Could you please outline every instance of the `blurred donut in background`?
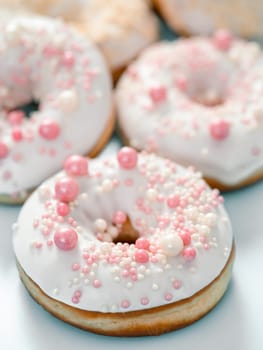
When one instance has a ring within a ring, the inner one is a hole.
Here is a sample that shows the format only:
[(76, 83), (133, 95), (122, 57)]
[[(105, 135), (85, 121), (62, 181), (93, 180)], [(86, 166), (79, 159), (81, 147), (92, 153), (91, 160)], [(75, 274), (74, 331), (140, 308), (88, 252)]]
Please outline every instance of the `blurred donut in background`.
[(44, 15), (55, 17), (60, 17), (69, 22), (76, 28), (98, 45), (104, 55), (113, 74), (114, 80), (116, 80), (125, 67), (145, 48), (158, 39), (159, 35), (158, 24), (157, 18), (151, 10), (149, 1), (141, 0), (126, 1), (120, 0), (90, 0), (92, 1), (83, 0), (0, 0), (0, 6), (13, 10), (32, 11)]
[(180, 34), (188, 35), (197, 34), (205, 35), (206, 34), (212, 34), (216, 29), (225, 28), (230, 30), (235, 34), (242, 37), (255, 39), (261, 37), (263, 33), (263, 2), (259, 0), (255, 0), (251, 1), (247, 0), (222, 0), (218, 1), (204, 0), (154, 0), (154, 4), (158, 10), (170, 27)]

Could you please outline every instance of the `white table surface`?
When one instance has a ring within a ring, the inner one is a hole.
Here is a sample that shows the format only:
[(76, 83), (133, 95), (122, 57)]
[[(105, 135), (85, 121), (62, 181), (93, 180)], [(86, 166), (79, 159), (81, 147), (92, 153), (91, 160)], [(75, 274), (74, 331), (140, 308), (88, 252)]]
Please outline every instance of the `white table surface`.
[[(73, 327), (55, 318), (45, 311), (30, 297), (19, 279), (12, 250), (12, 240), (11, 227), (17, 217), (20, 207), (0, 206), (1, 239), (0, 244), (0, 350), (78, 350), (97, 349), (118, 350), (139, 349), (150, 350), (171, 349), (188, 350), (192, 349), (205, 350), (259, 350), (263, 348), (263, 209), (263, 181), (256, 184), (235, 192), (224, 194), (226, 206), (231, 217), (235, 235), (237, 252), (232, 281), (229, 288), (222, 301), (205, 317), (192, 325), (177, 331), (157, 337), (125, 338), (108, 337), (92, 334)], [(118, 149), (119, 144), (114, 141), (106, 148), (104, 154)]]

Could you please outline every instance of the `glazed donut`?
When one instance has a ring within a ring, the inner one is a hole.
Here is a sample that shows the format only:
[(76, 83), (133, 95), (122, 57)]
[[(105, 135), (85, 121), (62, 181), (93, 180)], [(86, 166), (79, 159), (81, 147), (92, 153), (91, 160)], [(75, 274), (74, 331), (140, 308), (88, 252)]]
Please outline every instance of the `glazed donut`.
[(191, 39), (180, 39), (173, 42), (159, 43), (148, 49), (131, 65), (121, 78), (117, 87), (116, 98), (120, 129), (125, 141), (136, 148), (153, 151), (186, 165), (192, 165), (201, 171), (210, 184), (222, 190), (237, 188), (262, 178), (263, 172), (263, 140), (262, 136), (263, 116), (263, 107), (261, 99), (263, 91), (263, 79), (262, 52), (258, 44), (235, 39), (226, 31), (220, 30), (211, 38), (196, 37)]
[(223, 295), (230, 280), (234, 249), (231, 225), (222, 203), (222, 198), (217, 190), (211, 190), (202, 179), (200, 174), (154, 154), (138, 153), (130, 147), (124, 147), (113, 157), (89, 160), (79, 156), (71, 156), (66, 160), (63, 171), (43, 183), (24, 204), (14, 228), (13, 244), (21, 279), (34, 299), (55, 316), (71, 324), (90, 331), (107, 335), (125, 336), (156, 335), (188, 325), (203, 316), (216, 305)]
[(242, 37), (251, 38), (261, 38), (263, 33), (262, 25), (263, 19), (263, 3), (259, 0), (222, 0), (218, 1), (204, 0), (154, 0), (156, 7), (167, 22), (169, 26), (179, 33), (188, 35), (195, 34), (195, 35), (200, 34), (202, 35), (214, 33), (217, 29), (225, 28)]
[[(1, 22), (0, 46), (1, 50), (0, 65), (0, 98), (1, 106), (0, 129), (0, 201), (22, 202), (30, 190), (38, 185), (46, 178), (60, 169), (66, 157), (71, 154), (77, 153), (93, 155), (101, 149), (110, 136), (114, 123), (112, 104), (111, 80), (104, 60), (96, 48), (78, 33), (59, 21), (36, 16), (18, 17)], [(39, 101), (39, 110), (32, 113), (29, 120), (18, 107), (33, 100)]]
[(157, 18), (150, 9), (149, 3), (144, 0), (122, 1), (124, 0), (92, 0), (88, 1), (78, 0), (73, 1), (69, 0), (10, 0), (0, 0), (5, 2), (5, 6), (20, 7), (38, 13), (55, 17), (61, 17), (67, 21), (86, 36), (96, 43), (104, 55), (112, 72), (114, 80), (116, 80), (125, 67), (137, 56), (140, 51), (158, 39), (158, 22)]

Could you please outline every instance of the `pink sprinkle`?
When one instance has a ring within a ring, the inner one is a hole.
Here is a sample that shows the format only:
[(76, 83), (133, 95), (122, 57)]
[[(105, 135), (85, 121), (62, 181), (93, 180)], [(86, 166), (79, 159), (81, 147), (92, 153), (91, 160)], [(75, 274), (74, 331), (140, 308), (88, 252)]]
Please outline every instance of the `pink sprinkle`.
[(225, 51), (229, 50), (229, 49), (232, 45), (233, 41), (233, 37), (231, 33), (227, 30), (221, 29), (216, 32), (213, 38), (213, 42), (216, 47), (220, 50)]
[(182, 255), (186, 261), (190, 261), (194, 260), (196, 256), (196, 252), (195, 248), (191, 247), (188, 247), (183, 250)]
[(37, 219), (36, 218), (33, 222), (33, 227), (36, 228), (39, 226), (39, 220)]
[(173, 208), (177, 207), (180, 203), (180, 197), (177, 195), (171, 195), (173, 196), (169, 196), (167, 200), (167, 203), (168, 207), (172, 209)]
[(12, 137), (14, 141), (18, 142), (22, 141), (23, 137), (23, 134), (21, 129), (17, 127), (13, 129), (12, 132)]
[(42, 248), (43, 244), (40, 242), (35, 242), (35, 248), (39, 249)]
[(74, 64), (75, 63), (75, 59), (73, 53), (71, 51), (68, 51), (64, 52), (61, 59), (61, 63), (67, 67), (67, 68), (71, 68)]
[(82, 294), (83, 293), (79, 290), (77, 290), (74, 292), (74, 296), (78, 298), (80, 298)]
[(93, 285), (95, 288), (99, 288), (101, 286), (101, 282), (99, 280), (95, 280), (93, 281)]
[(149, 260), (149, 255), (147, 251), (143, 249), (138, 249), (135, 253), (135, 261), (139, 263), (147, 263)]
[(172, 284), (174, 289), (180, 289), (182, 285), (182, 282), (180, 280), (176, 280), (172, 282), (174, 283)]
[(127, 216), (124, 212), (120, 211), (116, 211), (113, 216), (112, 222), (117, 225), (122, 225), (127, 220)]
[(121, 302), (121, 307), (127, 309), (130, 305), (130, 304), (129, 300), (126, 299)]
[(82, 273), (87, 274), (90, 272), (90, 267), (88, 266), (84, 266), (82, 269)]
[(77, 183), (73, 178), (67, 177), (63, 177), (56, 182), (55, 187), (55, 197), (59, 200), (63, 202), (70, 202), (76, 199), (78, 195), (79, 191), (79, 187)]
[(133, 185), (133, 180), (129, 178), (125, 180), (125, 184), (128, 188), (129, 187)]
[(22, 111), (16, 110), (18, 111), (12, 111), (8, 113), (8, 122), (12, 125), (20, 125), (24, 119), (25, 117), (25, 113)]
[(79, 302), (79, 298), (78, 297), (74, 295), (72, 298), (72, 302), (75, 304), (78, 304)]
[(4, 181), (5, 180), (6, 181), (11, 179), (12, 177), (12, 173), (8, 170), (4, 171), (4, 172), (2, 177)]
[(137, 152), (132, 148), (128, 147), (124, 147), (119, 150), (117, 157), (120, 167), (126, 170), (130, 170), (135, 168), (137, 164), (138, 157)]
[(39, 127), (39, 133), (41, 137), (47, 140), (52, 140), (56, 139), (59, 136), (60, 132), (60, 128), (58, 124), (54, 121), (46, 119), (47, 120), (42, 121), (42, 122)]
[(215, 120), (210, 123), (209, 128), (210, 134), (213, 139), (220, 141), (226, 138), (229, 134), (230, 124), (228, 121), (222, 120)]
[(191, 236), (189, 232), (187, 231), (182, 231), (184, 232), (180, 232), (179, 235), (182, 240), (184, 244), (185, 245), (189, 245), (191, 242)]
[(47, 242), (47, 246), (50, 247), (53, 245), (53, 241), (52, 240), (48, 240)]
[(149, 300), (148, 297), (142, 297), (141, 300), (140, 299), (142, 305), (146, 305), (149, 304)]
[(0, 159), (4, 158), (8, 155), (9, 151), (8, 147), (7, 146), (4, 142), (0, 141)]
[(72, 270), (74, 271), (78, 271), (80, 269), (80, 265), (78, 263), (74, 263), (72, 266)]
[(63, 202), (58, 202), (57, 207), (57, 211), (58, 215), (63, 216), (67, 216), (69, 214), (70, 210), (70, 209), (69, 205)]
[(185, 91), (187, 88), (187, 79), (183, 76), (179, 76), (181, 77), (177, 77), (175, 80), (175, 84), (177, 88), (181, 91)]
[(167, 301), (171, 301), (173, 297), (174, 296), (170, 293), (166, 293), (165, 296), (165, 300)]
[(54, 237), (54, 241), (56, 245), (59, 249), (67, 251), (70, 250), (74, 249), (77, 243), (78, 239), (77, 233), (72, 229), (67, 227), (61, 227), (55, 232)]
[(165, 87), (163, 86), (153, 86), (155, 87), (151, 87), (149, 91), (149, 94), (151, 98), (154, 103), (160, 103), (166, 100), (167, 91)]
[(256, 156), (260, 155), (261, 151), (259, 147), (253, 147), (251, 151), (252, 155)]
[(143, 237), (141, 237), (137, 239), (135, 243), (135, 247), (139, 249), (143, 249), (148, 250), (150, 246), (150, 244), (149, 240)]
[(77, 176), (83, 176), (87, 175), (88, 171), (88, 162), (87, 158), (77, 155), (73, 155), (69, 157), (68, 157), (65, 162), (64, 165), (64, 169), (67, 173), (68, 175)]

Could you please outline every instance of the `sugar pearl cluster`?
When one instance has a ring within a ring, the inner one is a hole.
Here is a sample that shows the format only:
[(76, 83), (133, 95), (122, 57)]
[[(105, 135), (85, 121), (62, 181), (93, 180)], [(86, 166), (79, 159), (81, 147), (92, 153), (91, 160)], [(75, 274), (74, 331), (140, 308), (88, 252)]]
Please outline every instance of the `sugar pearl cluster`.
[[(220, 254), (225, 258), (227, 246), (221, 247), (217, 237), (218, 223), (224, 224), (225, 218), (217, 216), (223, 199), (216, 190), (209, 190), (199, 174), (190, 169), (184, 169), (169, 160), (162, 159), (152, 154), (138, 153), (133, 148), (123, 147), (116, 156), (105, 160), (89, 160), (83, 157), (74, 155), (66, 159), (63, 172), (57, 175), (49, 184), (43, 184), (38, 191), (38, 200), (43, 209), (43, 213), (35, 217), (32, 226), (35, 239), (28, 244), (32, 255), (36, 257), (36, 265), (42, 257), (55, 254), (58, 267), (61, 259), (68, 262), (57, 276), (59, 288), (55, 285), (51, 296), (59, 298), (61, 290), (65, 288), (68, 299), (62, 301), (82, 308), (89, 295), (96, 295), (94, 302), (98, 311), (107, 312), (127, 311), (153, 306), (157, 303), (164, 304), (177, 300), (187, 287), (186, 276), (202, 274), (198, 267), (201, 256), (209, 255), (220, 248)], [(119, 241), (119, 236), (128, 232), (127, 223), (132, 227), (132, 242)], [(111, 302), (106, 296), (109, 289), (117, 290)], [(105, 180), (115, 184), (109, 189), (103, 189), (101, 185)], [(93, 207), (105, 201), (101, 208), (97, 207), (96, 215)], [(103, 207), (107, 208), (105, 215)]]

